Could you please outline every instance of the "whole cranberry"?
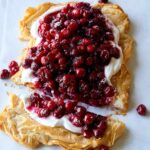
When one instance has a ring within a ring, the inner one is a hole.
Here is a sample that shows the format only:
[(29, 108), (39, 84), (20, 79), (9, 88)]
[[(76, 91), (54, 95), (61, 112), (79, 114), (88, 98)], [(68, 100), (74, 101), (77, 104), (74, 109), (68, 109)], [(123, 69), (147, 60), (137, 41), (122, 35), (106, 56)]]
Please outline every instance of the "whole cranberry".
[(82, 127), (84, 125), (83, 120), (82, 118), (76, 115), (75, 114), (72, 118), (72, 124), (76, 126), (77, 127)]
[(82, 15), (82, 13), (80, 9), (74, 9), (72, 12), (73, 17), (75, 17), (80, 18)]
[(74, 106), (75, 108), (76, 103), (71, 101), (69, 101), (65, 103), (65, 107), (68, 113), (69, 112), (73, 112), (74, 110)]
[(76, 72), (77, 77), (81, 78), (85, 76), (86, 72), (84, 68), (78, 68), (77, 67)]
[(18, 63), (15, 61), (11, 61), (9, 65), (10, 74), (13, 75), (17, 72), (18, 72), (19, 68)]
[(100, 0), (97, 2), (102, 3), (108, 3), (108, 0)]
[(109, 147), (104, 145), (101, 145), (99, 149), (100, 150), (109, 150)]
[(3, 79), (8, 79), (10, 77), (10, 73), (7, 69), (3, 69), (0, 73), (0, 78)]
[(24, 60), (22, 64), (23, 67), (25, 68), (29, 68), (31, 66), (32, 60), (27, 58), (27, 59)]
[(68, 28), (70, 31), (74, 31), (77, 30), (78, 26), (78, 23), (75, 21), (71, 21), (69, 25), (68, 24)]
[(65, 112), (65, 110), (63, 106), (59, 106), (53, 113), (53, 116), (57, 118), (60, 118), (64, 116)]
[(37, 112), (38, 116), (41, 117), (48, 117), (50, 115), (50, 111), (48, 109), (44, 108), (40, 108)]
[(89, 53), (93, 53), (95, 50), (95, 46), (96, 45), (92, 44), (87, 46), (87, 50)]
[(76, 106), (75, 109), (76, 114), (81, 117), (83, 117), (84, 116), (86, 112), (86, 108), (82, 106)]
[(145, 116), (147, 111), (147, 109), (145, 105), (141, 104), (137, 107), (137, 111), (139, 115)]
[(90, 138), (94, 135), (93, 134), (92, 130), (83, 130), (82, 133), (85, 138)]
[(47, 101), (45, 100), (43, 104), (44, 104), (45, 107), (51, 111), (54, 111), (57, 106), (55, 102), (53, 100)]
[(86, 125), (91, 124), (94, 122), (95, 116), (93, 113), (89, 113), (89, 112), (84, 116), (84, 120), (85, 124), (88, 124)]
[(49, 58), (47, 56), (43, 56), (42, 58), (41, 56), (41, 64), (43, 65), (47, 65), (49, 62)]

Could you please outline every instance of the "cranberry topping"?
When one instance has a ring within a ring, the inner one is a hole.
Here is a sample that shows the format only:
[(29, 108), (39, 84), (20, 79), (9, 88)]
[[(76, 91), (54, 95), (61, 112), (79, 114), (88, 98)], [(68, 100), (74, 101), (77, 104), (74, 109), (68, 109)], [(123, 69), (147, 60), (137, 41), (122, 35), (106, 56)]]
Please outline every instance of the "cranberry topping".
[(137, 107), (137, 111), (139, 115), (145, 116), (147, 111), (147, 109), (145, 105), (141, 104)]
[[(96, 106), (102, 106), (110, 104), (115, 93), (114, 88), (108, 84), (105, 78), (104, 71), (104, 67), (109, 64), (112, 57), (119, 58), (120, 55), (118, 47), (114, 46), (113, 42), (114, 38), (112, 28), (108, 26), (107, 21), (100, 10), (92, 7), (87, 3), (81, 3), (83, 2), (72, 5), (68, 5), (60, 11), (50, 14), (46, 16), (40, 21), (40, 25), (38, 29), (39, 34), (42, 39), (38, 46), (30, 49), (27, 57), (22, 65), (25, 68), (31, 68), (33, 71), (33, 75), (37, 77), (39, 81), (34, 84), (35, 88), (43, 89), (47, 91), (50, 95), (56, 95), (64, 99), (68, 99), (76, 101), (81, 101), (88, 104)], [(100, 85), (101, 82), (106, 82)]]
[(109, 150), (109, 147), (104, 145), (101, 145), (99, 149), (100, 150)]
[(2, 69), (4, 70), (1, 70), (0, 74), (0, 78), (3, 79), (8, 79), (10, 76), (10, 72), (6, 69)]

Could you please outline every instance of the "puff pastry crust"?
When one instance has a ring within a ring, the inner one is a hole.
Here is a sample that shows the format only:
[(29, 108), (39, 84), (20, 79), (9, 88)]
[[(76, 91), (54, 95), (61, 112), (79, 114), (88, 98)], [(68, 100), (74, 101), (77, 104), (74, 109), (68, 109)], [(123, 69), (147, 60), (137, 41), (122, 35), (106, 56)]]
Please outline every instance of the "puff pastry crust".
[(108, 121), (108, 128), (104, 136), (104, 137), (97, 139), (93, 138), (87, 139), (85, 138), (81, 135), (73, 133), (61, 127), (50, 127), (44, 126), (38, 123), (30, 118), (28, 113), (24, 110), (24, 105), (22, 101), (15, 95), (11, 93), (9, 93), (10, 101), (11, 99), (11, 104), (6, 107), (0, 115), (0, 129), (10, 136), (16, 141), (21, 144), (23, 144), (27, 146), (28, 147), (34, 148), (43, 145), (58, 145), (63, 147), (64, 149), (69, 150), (81, 150), (89, 148), (93, 148), (97, 147), (102, 144), (106, 145), (111, 146), (114, 144), (115, 140), (119, 138), (123, 133), (125, 129), (125, 125), (121, 122), (117, 120), (113, 120), (111, 117)]
[[(130, 88), (131, 76), (128, 70), (127, 65), (127, 64), (132, 53), (133, 47), (133, 38), (129, 35), (130, 25), (128, 17), (124, 12), (118, 5), (110, 4), (97, 4), (93, 7), (101, 8), (103, 14), (107, 16), (116, 26), (119, 29), (120, 33), (120, 37), (119, 44), (121, 47), (123, 51), (124, 58), (122, 66), (120, 70), (117, 74), (112, 77), (111, 81), (118, 91), (118, 92), (112, 104), (112, 107), (115, 108), (115, 112), (122, 114), (126, 114), (128, 109), (129, 90)], [(34, 8), (30, 7), (26, 10), (25, 15), (21, 21), (20, 22), (20, 29), (21, 33), (20, 35), (20, 39), (29, 41), (29, 47), (31, 47), (34, 45), (35, 41), (31, 35), (30, 32), (30, 28), (33, 22), (41, 15), (46, 11), (52, 7), (54, 7), (57, 5), (50, 3), (44, 3)], [(20, 71), (12, 77), (12, 80), (17, 84), (22, 84), (29, 87), (33, 88), (33, 84), (31, 83), (22, 83), (21, 80), (22, 68), (20, 68)], [(22, 59), (25, 57), (26, 53), (29, 49), (27, 48), (23, 50), (23, 54), (21, 58)]]

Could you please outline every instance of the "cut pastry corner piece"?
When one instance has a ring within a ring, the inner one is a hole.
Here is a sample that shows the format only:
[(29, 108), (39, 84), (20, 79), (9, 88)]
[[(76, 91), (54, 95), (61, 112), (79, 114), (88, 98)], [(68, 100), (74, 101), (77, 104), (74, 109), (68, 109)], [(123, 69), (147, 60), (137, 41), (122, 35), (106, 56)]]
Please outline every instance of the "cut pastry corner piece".
[[(130, 73), (129, 73), (127, 65), (130, 58), (132, 54), (133, 47), (133, 43), (134, 43), (133, 39), (130, 35), (130, 24), (128, 16), (120, 7), (120, 6), (113, 4), (97, 4), (92, 7), (100, 8), (103, 14), (108, 17), (119, 30), (120, 34), (119, 42), (119, 46), (122, 48), (123, 54), (123, 60), (122, 65), (120, 71), (111, 78), (112, 85), (117, 89), (117, 93), (112, 104), (112, 106), (116, 112), (117, 113), (122, 114), (126, 114), (128, 110), (128, 103), (130, 87), (131, 77)], [(35, 42), (35, 40), (32, 36), (30, 30), (31, 30), (31, 26), (33, 23), (35, 21), (45, 12), (49, 9), (54, 8), (52, 7), (64, 5), (65, 4), (59, 4), (45, 3), (33, 8), (31, 8), (31, 7), (27, 9), (25, 15), (21, 21), (20, 22), (20, 29), (21, 33), (20, 35), (21, 39), (30, 41), (29, 42), (29, 47), (30, 47), (34, 46)], [(22, 67), (19, 72), (15, 75), (12, 78), (13, 81), (18, 84), (22, 84), (27, 86), (31, 88), (34, 88), (33, 83), (29, 82), (22, 82), (21, 77), (22, 79), (22, 73), (24, 69)]]
[(30, 117), (26, 111), (25, 112), (23, 101), (16, 96), (15, 94), (9, 93), (9, 97), (11, 101), (11, 104), (7, 106), (6, 107), (0, 115), (0, 130), (1, 130), (13, 138), (15, 141), (28, 147), (35, 148), (40, 146), (43, 145), (51, 146), (52, 145), (58, 145), (64, 148), (65, 149), (77, 150), (81, 150), (91, 148), (95, 148), (101, 145), (103, 145), (112, 146), (117, 139), (119, 139), (125, 130), (125, 125), (121, 121), (115, 120), (111, 118), (108, 119), (108, 128), (105, 133), (105, 135), (101, 138), (97, 138), (99, 139), (93, 138), (94, 137), (88, 139), (83, 137), (82, 135), (73, 133), (67, 130), (62, 127), (52, 127), (44, 126), (40, 124), (32, 119)]

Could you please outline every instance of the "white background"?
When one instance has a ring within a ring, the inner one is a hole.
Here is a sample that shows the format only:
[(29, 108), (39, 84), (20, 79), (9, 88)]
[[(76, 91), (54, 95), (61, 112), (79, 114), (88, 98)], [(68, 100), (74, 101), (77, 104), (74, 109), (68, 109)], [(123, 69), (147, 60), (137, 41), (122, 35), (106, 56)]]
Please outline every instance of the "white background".
[[(123, 120), (127, 124), (127, 129), (125, 133), (121, 139), (117, 141), (115, 145), (111, 150), (150, 150), (150, 2), (147, 0), (112, 0), (114, 2), (121, 5), (123, 9), (127, 12), (131, 21), (132, 27), (132, 33), (135, 39), (135, 50), (131, 59), (130, 66), (133, 77), (133, 81), (131, 89), (130, 106), (129, 113), (125, 117), (121, 116), (119, 118)], [(30, 6), (35, 6), (41, 3), (46, 1), (44, 0), (0, 0), (0, 69), (7, 66), (8, 62), (13, 59), (16, 59), (19, 54), (21, 54), (21, 50), (26, 46), (26, 43), (18, 40), (19, 31), (18, 22), (23, 15), (25, 9)], [(6, 92), (11, 91), (18, 92), (21, 88), (19, 89), (15, 87), (9, 82), (0, 81), (0, 111), (7, 103), (8, 105), (9, 101)], [(0, 133), (0, 144), (1, 150), (28, 150), (28, 148), (20, 145), (15, 142), (10, 138), (3, 133)], [(136, 110), (137, 104), (144, 103), (147, 107), (149, 111), (146, 117), (142, 117), (136, 114)], [(38, 149), (45, 150), (57, 150), (56, 146), (52, 148), (43, 147)], [(59, 2), (63, 2), (60, 0), (48, 0), (55, 3)], [(88, 2), (96, 2), (96, 0), (92, 0)], [(3, 85), (7, 82), (7, 86)], [(60, 148), (57, 149), (60, 150)]]

